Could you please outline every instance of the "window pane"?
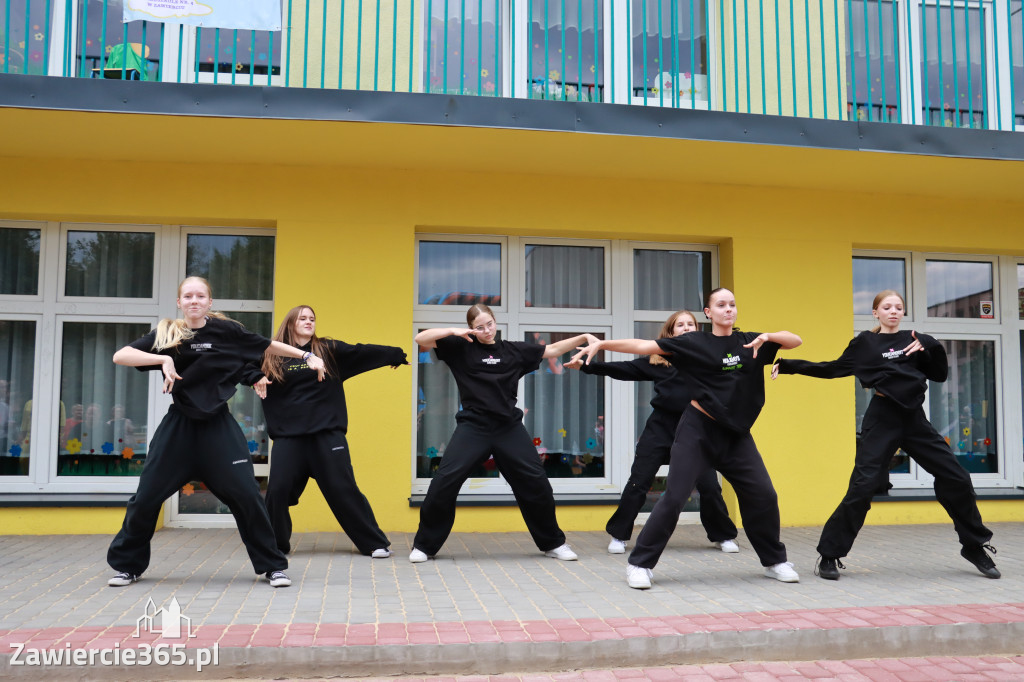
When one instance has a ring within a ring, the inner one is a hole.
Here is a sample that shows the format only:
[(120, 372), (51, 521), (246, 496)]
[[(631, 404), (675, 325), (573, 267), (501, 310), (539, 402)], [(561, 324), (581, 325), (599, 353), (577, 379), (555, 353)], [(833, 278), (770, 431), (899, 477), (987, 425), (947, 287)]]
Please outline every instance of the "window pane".
[(901, 84), (894, 35), (899, 26), (896, 3), (873, 0), (851, 0), (846, 9), (848, 21), (848, 44), (846, 77), (847, 91), (852, 100), (847, 104), (849, 120), (898, 121)]
[[(881, 291), (890, 289), (899, 292), (906, 300), (906, 261), (901, 258), (891, 258), (853, 257), (853, 298), (854, 314), (871, 314), (874, 298)], [(908, 308), (907, 313), (911, 312)]]
[(31, 432), (32, 395), (34, 372), (35, 322), (26, 321), (0, 320), (0, 476), (25, 475), (29, 474), (29, 459), (31, 452)]
[(531, 307), (603, 309), (605, 305), (604, 286), (604, 249), (599, 247), (552, 246), (542, 245), (527, 245), (525, 251), (525, 306)]
[[(280, 74), (282, 40), (280, 31), (260, 31), (214, 28), (196, 28), (196, 43), (199, 51), (198, 68), (200, 73), (217, 73), (216, 82), (222, 84), (236, 83), (241, 84), (266, 84), (268, 68), (273, 76)], [(187, 68), (193, 71), (197, 66), (188, 63)]]
[[(605, 476), (604, 443), (605, 403), (604, 378), (564, 368), (562, 364), (570, 359), (576, 351), (570, 351), (556, 359), (543, 360), (539, 369), (525, 377), (524, 398), (524, 425), (536, 444), (549, 478), (590, 477), (601, 477)], [(544, 344), (552, 343), (575, 336), (576, 332), (527, 332), (527, 341)], [(595, 333), (596, 338), (604, 338), (603, 334)]]
[(974, 340), (941, 340), (948, 356), (950, 370), (948, 380), (942, 383), (930, 382), (929, 416), (934, 427), (949, 443), (958, 461), (971, 473), (996, 473), (998, 469), (998, 445), (996, 412), (995, 345), (994, 341)]
[(418, 259), (418, 293), (417, 300), (419, 304), (468, 306), (479, 302), (497, 306), (501, 304), (501, 243), (468, 243), (420, 241)]
[[(418, 375), (416, 470), (416, 478), (432, 478), (439, 467), (449, 439), (456, 428), (455, 416), (460, 407), (457, 385), (446, 364), (438, 360), (433, 350), (426, 350), (420, 347), (418, 351), (417, 369)], [(498, 474), (493, 458), (489, 458), (470, 475), (474, 478), (496, 478)]]
[(186, 275), (205, 277), (210, 283), (214, 300), (221, 299), (240, 299), (269, 301), (273, 299), (274, 236), (208, 235), (191, 234), (187, 238)]
[(65, 296), (152, 298), (155, 248), (155, 234), (150, 232), (68, 231), (67, 238)]
[(431, 10), (429, 43), (424, 60), (425, 80), (428, 84), (428, 92), (438, 93), (494, 96), (502, 94), (501, 67), (498, 57), (502, 52), (501, 32), (505, 29), (495, 16), (495, 3), (454, 3), (434, 2)]
[(1018, 297), (1019, 319), (1024, 320), (1024, 265), (1017, 265), (1018, 287)]
[(993, 268), (991, 263), (929, 260), (926, 265), (928, 317), (962, 318), (980, 318), (983, 314), (982, 303), (987, 302), (990, 316), (993, 299)]
[(10, 31), (6, 39), (0, 32), (0, 73), (9, 73), (46, 75), (53, 12), (52, 0), (19, 0), (0, 5), (0, 31), (5, 27)]
[(40, 251), (40, 230), (32, 229), (0, 228), (0, 295), (38, 295)]
[(703, 0), (672, 2), (657, 2), (644, 0), (632, 2), (631, 28), (632, 97), (676, 106), (693, 101), (707, 102), (708, 98), (707, 44), (705, 6)]
[(634, 254), (634, 307), (638, 310), (680, 310), (701, 311), (704, 307), (704, 297), (711, 289), (711, 252), (653, 250), (635, 249)]
[(603, 101), (603, 0), (584, 3), (549, 2), (545, 0), (530, 0), (527, 4), (527, 41), (529, 92), (531, 98), (579, 101)]
[(925, 124), (952, 127), (984, 128), (986, 124), (986, 90), (993, 85), (987, 82), (986, 55), (986, 41), (993, 39), (984, 29), (985, 15), (978, 5), (943, 2), (939, 5), (923, 4), (920, 9), (922, 54), (921, 83), (925, 101), (921, 104)]
[[(77, 59), (79, 77), (99, 76), (102, 68), (118, 69), (115, 78), (121, 78), (120, 70), (135, 69), (140, 80), (158, 80), (161, 54), (161, 24), (152, 22), (134, 21), (122, 24), (123, 0), (88, 0), (78, 4), (78, 27), (86, 26), (84, 37), (80, 27), (75, 38), (79, 39)], [(125, 43), (131, 46), (130, 52), (124, 48)], [(126, 74), (130, 79), (133, 74)]]
[(57, 471), (58, 476), (139, 476), (147, 451), (148, 372), (139, 372), (134, 368), (115, 365), (110, 359), (116, 350), (148, 333), (150, 325), (136, 323), (114, 324), (67, 322), (63, 326), (61, 377), (61, 405), (67, 416), (60, 424), (58, 432), (59, 449)]

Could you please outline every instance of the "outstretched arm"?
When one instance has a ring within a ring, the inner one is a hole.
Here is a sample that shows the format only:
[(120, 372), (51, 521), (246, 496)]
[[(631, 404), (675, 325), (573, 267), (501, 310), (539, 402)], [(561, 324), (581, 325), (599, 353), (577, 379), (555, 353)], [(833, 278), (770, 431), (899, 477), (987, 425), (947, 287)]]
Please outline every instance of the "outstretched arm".
[(783, 349), (790, 349), (798, 347), (802, 344), (802, 339), (797, 335), (787, 331), (780, 331), (769, 333), (763, 333), (759, 335), (750, 343), (743, 346), (747, 348), (753, 348), (753, 357), (756, 358), (758, 350), (765, 342), (770, 342), (778, 344)]
[(271, 341), (270, 345), (265, 352), (274, 355), (293, 358), (303, 359), (310, 369), (314, 369), (318, 374), (318, 381), (323, 381), (325, 370), (324, 360), (309, 352), (293, 346), (276, 341)]
[(436, 343), (439, 339), (451, 336), (459, 336), (466, 339), (471, 342), (475, 339), (475, 330), (468, 328), (452, 328), (437, 328), (427, 329), (420, 332), (414, 337), (414, 342), (421, 347), (428, 350), (436, 347)]
[(599, 340), (591, 334), (587, 333), (546, 345), (543, 356), (545, 359), (556, 358), (569, 351), (579, 348), (585, 343), (589, 344)]
[(163, 393), (171, 393), (174, 381), (182, 379), (176, 371), (172, 356), (146, 352), (130, 346), (126, 346), (116, 351), (112, 359), (115, 364), (133, 367), (161, 367), (164, 376)]
[(604, 350), (643, 355), (668, 355), (666, 351), (662, 350), (656, 341), (637, 339), (609, 339), (607, 340), (595, 340), (582, 349), (573, 357), (571, 361), (584, 360), (586, 364), (590, 364), (591, 359), (599, 350)]

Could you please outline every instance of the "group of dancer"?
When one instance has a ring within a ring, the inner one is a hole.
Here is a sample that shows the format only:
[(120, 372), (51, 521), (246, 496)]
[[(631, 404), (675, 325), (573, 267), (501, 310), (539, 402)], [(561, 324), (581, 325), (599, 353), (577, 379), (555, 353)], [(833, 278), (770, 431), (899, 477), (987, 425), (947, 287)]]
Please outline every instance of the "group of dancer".
[[(569, 561), (578, 559), (557, 523), (553, 491), (517, 406), (518, 381), (546, 360), (577, 350), (567, 367), (620, 380), (654, 382), (653, 411), (637, 443), (633, 465), (618, 506), (607, 523), (610, 554), (623, 554), (660, 465), (669, 464), (666, 490), (657, 501), (628, 558), (625, 576), (630, 587), (646, 590), (693, 488), (700, 492), (700, 517), (710, 541), (726, 552), (738, 552), (736, 526), (729, 517), (718, 480), (719, 471), (735, 490), (745, 531), (767, 577), (790, 583), (800, 580), (781, 540), (777, 492), (749, 432), (765, 403), (765, 372), (833, 378), (853, 375), (876, 392), (866, 415), (847, 494), (822, 531), (815, 573), (835, 581), (869, 510), (872, 497), (885, 481), (893, 453), (900, 447), (935, 478), (936, 497), (953, 520), (962, 546), (961, 555), (989, 578), (1001, 577), (990, 555), (992, 533), (983, 525), (969, 475), (925, 417), (922, 407), (927, 381), (946, 380), (946, 351), (933, 337), (899, 329), (906, 305), (898, 292), (881, 291), (872, 307), (880, 327), (858, 335), (835, 362), (776, 361), (779, 350), (799, 347), (802, 339), (791, 332), (747, 333), (735, 328), (737, 309), (734, 293), (721, 287), (709, 293), (704, 311), (712, 330), (699, 332), (694, 314), (681, 310), (667, 319), (657, 340), (601, 340), (587, 333), (550, 344), (503, 340), (490, 307), (476, 303), (467, 312), (467, 327), (424, 329), (414, 339), (421, 348), (432, 349), (452, 372), (461, 399), (456, 428), (424, 499), (409, 561), (421, 564), (437, 554), (453, 529), (458, 491), (476, 468), (490, 457), (511, 488), (534, 543), (548, 557)], [(308, 304), (290, 309), (272, 341), (215, 312), (209, 282), (190, 276), (179, 285), (177, 302), (183, 318), (162, 321), (154, 331), (114, 353), (114, 363), (163, 372), (163, 389), (174, 401), (153, 435), (137, 491), (129, 501), (122, 528), (109, 547), (107, 561), (116, 572), (107, 584), (120, 587), (134, 583), (149, 565), (151, 541), (162, 503), (186, 482), (199, 479), (231, 509), (254, 569), (276, 587), (291, 585), (286, 573), (292, 527), (289, 513), (311, 478), (316, 480), (339, 524), (362, 554), (375, 558), (391, 557), (390, 543), (355, 481), (346, 435), (348, 421), (343, 381), (371, 369), (409, 364), (402, 348), (342, 342), (316, 336), (316, 315)], [(261, 498), (245, 439), (226, 407), (239, 383), (253, 387), (261, 398), (274, 449), (266, 497)], [(593, 355), (602, 350), (649, 356), (626, 362), (597, 362)]]

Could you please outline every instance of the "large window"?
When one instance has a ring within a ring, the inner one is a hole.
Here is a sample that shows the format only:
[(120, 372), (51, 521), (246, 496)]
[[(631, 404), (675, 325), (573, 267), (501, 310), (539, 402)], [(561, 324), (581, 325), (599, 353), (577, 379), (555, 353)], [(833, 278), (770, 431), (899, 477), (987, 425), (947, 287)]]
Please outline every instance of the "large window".
[[(1024, 266), (1009, 258), (863, 251), (853, 256), (855, 331), (873, 328), (877, 322), (870, 315), (871, 301), (879, 289), (894, 289), (906, 294), (908, 322), (903, 326), (935, 336), (946, 350), (949, 368), (947, 381), (929, 384), (924, 410), (932, 424), (949, 445), (957, 460), (972, 474), (976, 487), (1011, 487), (1023, 474), (1021, 442), (1006, 437), (1015, 428), (1005, 422), (1005, 414), (1022, 414), (1020, 380), (1007, 381), (1006, 368), (1020, 368), (1024, 351), (1018, 350), (1024, 337), (1024, 314), (1013, 315), (1013, 310), (1024, 310)], [(930, 488), (932, 479), (902, 451), (895, 452), (890, 470), (895, 488)], [(856, 421), (858, 433), (872, 393), (856, 383)], [(1011, 294), (1000, 301), (1000, 281)]]
[[(213, 289), (215, 307), (261, 334), (270, 335), (273, 293), (274, 237), (270, 230), (146, 225), (86, 224), (0, 221), (0, 416), (0, 492), (39, 494), (132, 493), (145, 460), (150, 437), (168, 407), (169, 398), (162, 394), (158, 374), (112, 364), (113, 352), (147, 333), (160, 318), (173, 314), (177, 292), (169, 285), (158, 286), (158, 277), (177, 283), (187, 274), (207, 277)], [(259, 476), (267, 476), (269, 447), (262, 412), (254, 392), (241, 390), (228, 404), (247, 437)], [(182, 491), (186, 500), (171, 507), (180, 518), (226, 511), (196, 482)], [(54, 286), (41, 287), (41, 272), (54, 273)]]
[[(482, 301), (493, 307), (502, 338), (548, 344), (586, 331), (602, 338), (624, 338), (647, 332), (654, 339), (665, 319), (678, 308), (692, 308), (702, 321), (701, 300), (717, 281), (717, 252), (714, 247), (610, 241), (560, 240), (508, 237), (421, 235), (417, 242), (417, 276), (413, 333), (435, 326), (465, 326), (467, 306)], [(518, 395), (526, 426), (557, 495), (618, 496), (632, 461), (637, 433), (649, 413), (650, 385), (618, 382), (564, 368), (570, 354), (546, 360), (521, 382)], [(422, 494), (444, 456), (459, 407), (458, 393), (450, 372), (433, 351), (419, 349), (415, 391), (414, 495)], [(487, 460), (474, 473), (462, 495), (507, 495), (509, 491), (492, 460)]]

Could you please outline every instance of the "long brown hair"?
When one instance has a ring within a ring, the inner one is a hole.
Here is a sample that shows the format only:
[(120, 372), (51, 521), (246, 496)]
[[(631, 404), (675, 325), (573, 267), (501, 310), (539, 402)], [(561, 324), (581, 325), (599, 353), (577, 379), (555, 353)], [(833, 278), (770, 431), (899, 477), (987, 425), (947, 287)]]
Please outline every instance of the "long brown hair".
[[(174, 347), (183, 341), (194, 337), (195, 331), (189, 328), (185, 320), (180, 318), (176, 319), (164, 318), (158, 324), (153, 349), (158, 352), (167, 348)], [(182, 287), (191, 280), (197, 281), (203, 284), (207, 290), (208, 297), (212, 301), (212, 289), (209, 283), (205, 278), (197, 276), (190, 276), (179, 282), (178, 293), (180, 299)], [(210, 310), (206, 316), (241, 324), (222, 313)]]
[[(315, 319), (317, 315), (310, 305), (298, 305), (289, 310), (286, 314), (273, 338), (276, 341), (297, 347), (299, 346), (294, 337), (295, 322), (302, 311), (308, 309)], [(272, 381), (284, 381), (283, 365), (285, 358), (265, 352), (261, 368), (264, 375)], [(326, 374), (332, 377), (336, 375), (330, 355), (322, 339), (314, 333), (310, 341), (312, 353), (324, 361)]]
[[(887, 289), (878, 293), (874, 299), (872, 305), (872, 311), (875, 311), (884, 299), (890, 296), (897, 296), (901, 301), (906, 312), (906, 302), (901, 293), (891, 289)], [(881, 328), (880, 324), (869, 330), (873, 333), (879, 333)]]
[[(695, 325), (698, 325), (697, 320), (694, 314), (687, 310), (679, 310), (671, 315), (665, 322), (662, 327), (657, 338), (660, 339), (674, 337), (674, 327), (679, 317), (685, 315), (690, 317), (693, 321)], [(670, 366), (671, 364), (663, 355), (653, 354), (648, 357), (651, 365)]]

